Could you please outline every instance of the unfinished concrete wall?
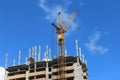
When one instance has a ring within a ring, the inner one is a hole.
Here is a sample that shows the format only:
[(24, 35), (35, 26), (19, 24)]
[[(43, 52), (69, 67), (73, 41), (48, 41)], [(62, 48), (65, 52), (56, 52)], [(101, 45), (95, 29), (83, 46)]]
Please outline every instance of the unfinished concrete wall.
[(73, 64), (74, 68), (74, 73), (73, 71), (74, 75), (74, 80), (84, 80), (82, 75), (83, 71), (82, 70), (82, 66), (79, 64), (75, 63)]

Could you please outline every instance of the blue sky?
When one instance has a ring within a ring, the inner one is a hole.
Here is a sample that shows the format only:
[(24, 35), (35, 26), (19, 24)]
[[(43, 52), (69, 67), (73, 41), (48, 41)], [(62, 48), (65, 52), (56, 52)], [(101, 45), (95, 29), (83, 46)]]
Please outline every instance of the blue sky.
[[(120, 36), (119, 38), (120, 30), (119, 32), (120, 28), (119, 29), (120, 23), (120, 1), (118, 0), (65, 0), (0, 0), (0, 60), (1, 58), (0, 65), (2, 67), (4, 67), (5, 63), (5, 53), (8, 52), (9, 58), (9, 64), (7, 65), (11, 66), (14, 58), (17, 62), (18, 51), (21, 50), (21, 59), (22, 57), (21, 63), (25, 63), (25, 59), (28, 54), (28, 49), (34, 46), (38, 46), (41, 45), (42, 53), (42, 58), (43, 58), (45, 50), (45, 46), (48, 45), (51, 50), (52, 48), (52, 56), (56, 55), (57, 57), (57, 50), (56, 46), (57, 44), (56, 39), (56, 35), (55, 30), (51, 25), (52, 22), (57, 22), (57, 12), (61, 11), (62, 13), (63, 22), (65, 23), (74, 10), (78, 10), (78, 12), (73, 22), (68, 30), (66, 34), (66, 46), (68, 53), (68, 55), (76, 55), (75, 52), (75, 41), (77, 38), (79, 42), (79, 46), (82, 48), (82, 52), (83, 52), (88, 63), (88, 66), (89, 80), (120, 80), (120, 56), (119, 52), (120, 44), (119, 46)], [(80, 26), (80, 30), (75, 29)]]

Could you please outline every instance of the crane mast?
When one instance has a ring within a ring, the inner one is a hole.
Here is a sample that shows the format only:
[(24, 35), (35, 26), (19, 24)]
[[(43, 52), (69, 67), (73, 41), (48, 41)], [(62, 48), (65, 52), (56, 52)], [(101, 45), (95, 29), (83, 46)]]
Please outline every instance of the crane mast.
[(59, 71), (58, 69), (59, 80), (67, 80), (65, 73), (66, 75), (66, 69), (65, 71), (66, 67), (66, 63), (65, 52), (65, 36), (64, 35), (67, 30), (69, 27), (69, 26), (71, 23), (77, 12), (78, 11), (74, 11), (72, 15), (70, 17), (65, 26), (62, 24), (61, 13), (60, 11), (58, 14), (58, 25), (57, 25), (53, 23), (52, 22), (53, 27), (55, 27), (57, 35), (58, 44), (59, 52), (58, 63), (58, 67)]

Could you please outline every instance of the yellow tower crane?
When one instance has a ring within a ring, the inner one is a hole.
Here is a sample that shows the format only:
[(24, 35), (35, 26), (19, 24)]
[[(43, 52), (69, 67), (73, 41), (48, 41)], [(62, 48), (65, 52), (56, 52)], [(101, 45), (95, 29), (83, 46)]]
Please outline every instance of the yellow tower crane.
[(66, 80), (66, 75), (65, 77), (66, 71), (65, 69), (66, 67), (65, 51), (65, 36), (64, 35), (66, 31), (67, 33), (67, 31), (69, 27), (69, 26), (74, 18), (77, 12), (78, 11), (74, 11), (72, 15), (70, 17), (65, 25), (63, 25), (61, 17), (61, 12), (58, 13), (58, 25), (57, 25), (53, 23), (52, 22), (53, 27), (55, 27), (57, 35), (58, 42), (59, 52), (58, 62), (59, 68), (58, 66), (59, 70), (58, 72), (59, 78), (59, 80)]

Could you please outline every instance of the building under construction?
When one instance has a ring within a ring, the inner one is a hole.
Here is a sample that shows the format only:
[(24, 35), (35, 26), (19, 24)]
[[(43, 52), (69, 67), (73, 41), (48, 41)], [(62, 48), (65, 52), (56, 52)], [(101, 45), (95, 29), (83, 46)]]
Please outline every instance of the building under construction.
[[(26, 63), (27, 64), (21, 64), (10, 66), (6, 68), (6, 80), (60, 80), (59, 69), (60, 71), (59, 67), (59, 63), (58, 65), (59, 59), (57, 58), (51, 59), (47, 58), (47, 52), (46, 54), (46, 58), (45, 56), (44, 60), (40, 61), (34, 61), (36, 60), (32, 57), (28, 57)], [(64, 69), (65, 67), (65, 75), (64, 75), (66, 79), (67, 80), (88, 80), (87, 65), (86, 60), (85, 62), (83, 54), (80, 53), (80, 56), (68, 56), (64, 57), (66, 58), (66, 63)]]
[[(64, 33), (67, 32), (68, 27), (72, 21), (77, 12), (75, 10), (68, 21), (65, 26), (62, 23), (61, 17), (60, 14), (61, 14), (59, 11), (58, 16), (58, 25), (57, 25), (53, 23), (52, 24), (55, 28), (57, 33), (58, 41), (59, 56), (57, 58), (49, 59), (49, 55), (50, 51), (48, 48), (48, 46), (46, 46), (46, 50), (44, 54), (44, 58), (42, 61), (40, 58), (40, 48), (39, 46), (37, 51), (37, 48), (38, 47), (33, 47), (31, 51), (31, 48), (29, 51), (29, 55), (26, 59), (26, 63), (24, 64), (20, 64), (20, 60), (21, 60), (20, 56), (21, 52), (19, 50), (18, 63), (16, 66), (15, 61), (14, 59), (13, 64), (15, 65), (8, 67), (8, 54), (6, 54), (6, 80), (88, 80), (87, 63), (84, 59), (84, 55), (81, 52), (81, 48), (79, 48), (77, 39), (76, 42), (76, 56), (68, 56), (66, 55), (67, 53), (65, 49), (64, 36), (65, 38)], [(38, 52), (38, 58), (36, 59), (37, 52)]]

